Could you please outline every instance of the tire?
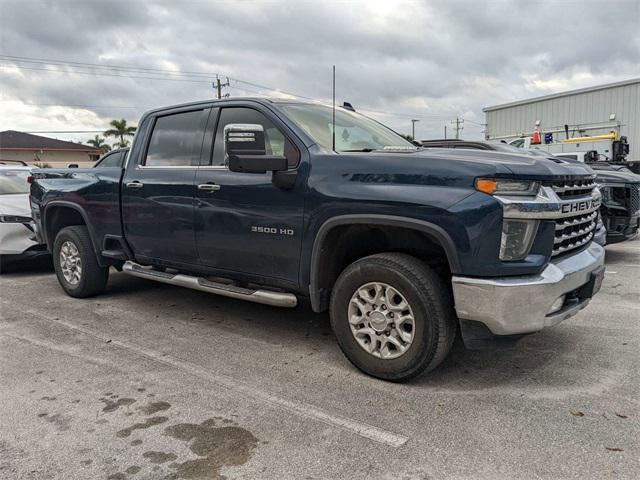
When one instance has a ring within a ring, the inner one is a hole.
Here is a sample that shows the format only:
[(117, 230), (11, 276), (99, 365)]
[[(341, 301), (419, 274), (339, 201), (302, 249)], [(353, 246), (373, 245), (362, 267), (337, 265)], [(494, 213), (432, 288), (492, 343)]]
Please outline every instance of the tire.
[[(341, 349), (348, 359), (360, 370), (374, 377), (391, 381), (404, 381), (431, 370), (440, 364), (448, 354), (454, 342), (457, 326), (457, 319), (453, 310), (453, 299), (450, 291), (438, 275), (419, 259), (403, 253), (384, 253), (365, 257), (351, 264), (341, 273), (334, 286), (331, 297), (330, 310), (331, 323)], [(388, 323), (384, 332), (379, 332), (383, 324), (380, 313), (386, 322), (401, 318), (402, 324)], [(364, 297), (377, 298), (382, 305), (366, 303)], [(354, 322), (363, 322), (352, 327), (350, 319)], [(411, 342), (405, 342), (406, 338), (412, 335)], [(379, 313), (371, 309), (374, 305)], [(379, 349), (371, 353), (370, 348)], [(377, 295), (379, 285), (381, 294)], [(369, 292), (361, 297), (362, 292)]]
[[(70, 226), (60, 230), (55, 239), (53, 249), (53, 260), (55, 272), (59, 282), (65, 292), (72, 297), (81, 298), (91, 297), (104, 291), (108, 278), (108, 268), (99, 266), (88, 231), (87, 226)], [(73, 268), (79, 263), (80, 270)], [(69, 259), (65, 264), (64, 256)], [(60, 255), (64, 247), (64, 253)]]

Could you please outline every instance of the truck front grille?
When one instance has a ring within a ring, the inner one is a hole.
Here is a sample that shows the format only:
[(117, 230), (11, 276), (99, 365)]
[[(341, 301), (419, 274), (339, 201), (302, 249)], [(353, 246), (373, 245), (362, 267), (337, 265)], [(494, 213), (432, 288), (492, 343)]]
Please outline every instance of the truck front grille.
[(593, 237), (596, 226), (598, 212), (594, 211), (586, 214), (578, 214), (573, 216), (561, 218), (556, 220), (554, 246), (551, 256), (556, 256), (581, 247), (590, 242)]
[(551, 186), (555, 193), (562, 199), (584, 196), (586, 195), (590, 195), (596, 186), (596, 184), (593, 178), (588, 178), (584, 179), (554, 182)]
[(630, 190), (629, 209), (631, 214), (633, 214), (639, 210), (640, 210), (640, 184), (630, 184)]

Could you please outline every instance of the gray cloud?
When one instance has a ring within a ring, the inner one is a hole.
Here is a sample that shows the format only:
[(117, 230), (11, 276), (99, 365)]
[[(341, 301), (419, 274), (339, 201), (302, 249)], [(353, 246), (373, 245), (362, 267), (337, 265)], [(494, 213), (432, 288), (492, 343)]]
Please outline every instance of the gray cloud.
[[(338, 98), (351, 101), (356, 107), (394, 115), (371, 114), (398, 130), (409, 132), (411, 115), (421, 120), (416, 129), (421, 137), (441, 136), (444, 125), (458, 114), (478, 123), (483, 121), (481, 107), (554, 91), (598, 84), (640, 75), (640, 0), (610, 1), (606, 6), (596, 1), (399, 1), (337, 2), (283, 1), (159, 2), (135, 1), (45, 2), (20, 0), (0, 2), (0, 47), (1, 54), (135, 67), (215, 72), (319, 99), (331, 97), (331, 64), (337, 64)], [(25, 104), (89, 105), (85, 110), (95, 113), (97, 123), (122, 116), (134, 122), (147, 107), (213, 97), (212, 75), (197, 83), (130, 78), (154, 74), (99, 70), (124, 77), (95, 76), (72, 73), (78, 69), (19, 63), (33, 68), (60, 69), (68, 73), (13, 69), (5, 58), (0, 74), (0, 106), (16, 99)], [(29, 128), (45, 130), (50, 119), (47, 106), (41, 105), (29, 117)], [(232, 81), (231, 95), (266, 94), (271, 92)], [(467, 123), (465, 137), (480, 138), (481, 126)], [(13, 119), (2, 119), (2, 128), (11, 128)], [(73, 119), (74, 109), (56, 114)]]

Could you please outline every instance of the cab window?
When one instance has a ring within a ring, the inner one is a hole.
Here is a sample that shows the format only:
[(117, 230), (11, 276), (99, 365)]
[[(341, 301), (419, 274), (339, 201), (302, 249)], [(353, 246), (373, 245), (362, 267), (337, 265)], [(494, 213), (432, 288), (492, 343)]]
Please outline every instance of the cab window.
[(205, 126), (208, 116), (208, 110), (197, 110), (161, 116), (156, 119), (151, 135), (143, 165), (153, 167), (166, 167), (195, 166), (199, 164)]
[(123, 160), (125, 152), (116, 152), (105, 155), (93, 168), (122, 167)]
[(266, 154), (270, 155), (285, 156), (288, 160), (289, 168), (295, 168), (299, 161), (299, 153), (297, 149), (293, 144), (265, 115), (258, 111), (250, 108), (242, 107), (229, 107), (221, 110), (220, 116), (217, 125), (211, 165), (216, 166), (226, 166), (226, 161), (224, 147), (224, 129), (226, 125), (235, 123), (252, 124), (259, 124), (263, 126), (265, 135), (265, 140)]

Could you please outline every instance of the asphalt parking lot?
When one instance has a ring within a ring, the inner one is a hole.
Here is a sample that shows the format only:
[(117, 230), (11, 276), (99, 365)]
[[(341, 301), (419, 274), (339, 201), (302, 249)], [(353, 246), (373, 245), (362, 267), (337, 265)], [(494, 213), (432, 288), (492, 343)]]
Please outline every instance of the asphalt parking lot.
[(556, 327), (524, 339), (513, 349), (495, 352), (468, 352), (458, 344), (440, 369), (407, 384), (392, 384), (369, 378), (355, 370), (340, 353), (325, 315), (313, 314), (307, 306), (284, 310), (242, 302), (112, 273), (106, 295), (81, 301), (64, 296), (52, 272), (37, 267), (0, 275), (0, 479), (75, 479), (240, 478), (251, 479), (326, 478), (436, 479), (443, 478), (639, 478), (640, 466), (640, 240), (607, 247), (607, 274), (600, 294), (585, 311)]

